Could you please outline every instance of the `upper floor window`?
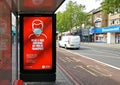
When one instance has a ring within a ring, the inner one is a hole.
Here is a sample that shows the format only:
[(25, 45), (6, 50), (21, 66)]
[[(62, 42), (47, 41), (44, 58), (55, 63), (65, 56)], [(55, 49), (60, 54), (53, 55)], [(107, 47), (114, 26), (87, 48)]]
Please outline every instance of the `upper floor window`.
[(95, 27), (101, 27), (101, 22), (95, 22)]
[(111, 25), (114, 25), (115, 21), (116, 20), (111, 20)]

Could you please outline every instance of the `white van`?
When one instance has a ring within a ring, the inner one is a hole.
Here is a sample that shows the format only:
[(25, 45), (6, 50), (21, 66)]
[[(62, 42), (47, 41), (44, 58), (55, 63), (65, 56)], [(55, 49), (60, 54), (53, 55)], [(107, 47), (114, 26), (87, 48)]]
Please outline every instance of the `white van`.
[(75, 48), (79, 49), (80, 47), (80, 36), (70, 35), (66, 36), (62, 36), (60, 41), (58, 43), (59, 47), (71, 48)]

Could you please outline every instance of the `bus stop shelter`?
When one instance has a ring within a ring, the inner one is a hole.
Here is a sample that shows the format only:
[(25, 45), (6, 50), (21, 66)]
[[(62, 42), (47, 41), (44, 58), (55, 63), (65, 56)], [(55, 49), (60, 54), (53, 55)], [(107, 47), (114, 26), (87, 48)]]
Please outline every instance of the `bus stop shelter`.
[[(15, 55), (14, 56), (14, 52), (10, 49), (12, 49), (12, 35), (11, 37), (12, 23), (13, 19), (11, 18), (12, 16), (12, 14), (14, 14), (16, 19), (16, 23), (15, 28), (16, 26), (16, 30), (18, 33), (19, 25), (20, 25), (19, 20), (19, 15), (22, 14), (55, 14), (56, 11), (61, 5), (65, 0), (0, 0), (0, 10), (3, 10), (1, 11), (0, 12), (0, 30), (2, 30), (2, 31), (7, 33), (7, 36), (9, 36), (7, 39), (10, 41), (6, 43), (7, 48), (5, 51), (5, 47), (3, 50), (3, 47), (0, 47), (1, 48), (0, 53), (1, 57), (2, 55), (4, 56), (4, 60), (2, 60), (8, 63), (11, 63), (9, 64), (11, 68), (10, 67), (11, 71), (10, 69), (11, 72), (7, 72), (10, 74), (8, 76), (11, 77), (7, 80), (12, 80), (12, 77), (9, 76), (13, 74), (12, 73), (13, 69), (17, 70), (16, 71), (16, 78), (18, 78), (19, 77), (18, 72), (21, 69), (17, 69), (19, 68), (19, 65), (15, 65), (13, 66), (13, 64), (11, 62), (13, 62), (13, 58), (17, 64), (19, 63), (18, 60), (19, 62), (18, 56), (19, 58), (19, 50), (16, 50), (19, 49), (18, 45), (19, 41), (18, 39), (19, 35), (17, 33), (17, 37), (16, 39), (17, 41), (15, 49), (16, 49)], [(5, 35), (5, 33), (0, 33), (0, 35)], [(7, 54), (7, 56), (2, 54), (6, 52)], [(11, 57), (9, 58), (8, 59), (8, 54)], [(7, 76), (5, 77), (8, 78)], [(8, 62), (9, 60), (10, 62)], [(16, 68), (12, 68), (14, 67)], [(3, 85), (5, 85), (4, 83)]]
[[(19, 36), (20, 36), (20, 54), (17, 60), (19, 60), (18, 66), (20, 70), (19, 74), (18, 72), (19, 79), (24, 81), (25, 82), (55, 82), (56, 78), (56, 54), (55, 49), (56, 51), (55, 40), (56, 22), (56, 18), (55, 14), (54, 14), (58, 7), (62, 4), (64, 0), (17, 0), (16, 2), (12, 1), (14, 2), (13, 7), (13, 13), (15, 12), (18, 16), (17, 20)], [(41, 33), (39, 33), (38, 29), (39, 29), (43, 32)], [(45, 31), (42, 31), (44, 27)], [(36, 28), (38, 30), (35, 32)], [(31, 27), (31, 31), (29, 31), (30, 29)], [(40, 35), (44, 35), (44, 39), (43, 36)], [(29, 25), (30, 23), (30, 27)], [(31, 36), (32, 34), (32, 38)], [(52, 37), (49, 37), (50, 36)], [(18, 51), (19, 53), (19, 50)]]

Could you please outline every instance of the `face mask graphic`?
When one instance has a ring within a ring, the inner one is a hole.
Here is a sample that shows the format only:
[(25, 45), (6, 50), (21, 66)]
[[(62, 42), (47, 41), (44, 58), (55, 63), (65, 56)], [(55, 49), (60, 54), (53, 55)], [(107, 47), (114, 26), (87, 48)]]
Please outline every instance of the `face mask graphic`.
[(32, 26), (33, 32), (35, 35), (40, 35), (42, 33), (43, 27), (43, 22), (41, 20), (37, 19), (36, 19), (32, 22)]
[(35, 33), (33, 34), (39, 35), (43, 32), (42, 31), (40, 28), (35, 28), (33, 32)]

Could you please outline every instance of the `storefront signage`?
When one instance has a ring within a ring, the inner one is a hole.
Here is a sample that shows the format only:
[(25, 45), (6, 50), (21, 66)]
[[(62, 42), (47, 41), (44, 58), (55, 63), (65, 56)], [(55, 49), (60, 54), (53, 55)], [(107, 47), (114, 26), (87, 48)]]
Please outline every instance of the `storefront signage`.
[(120, 32), (120, 26), (108, 26), (110, 27), (100, 28), (93, 29), (93, 33), (101, 33), (114, 32)]
[(119, 32), (120, 31), (120, 27), (112, 27), (110, 28), (104, 28), (103, 27), (102, 32)]

